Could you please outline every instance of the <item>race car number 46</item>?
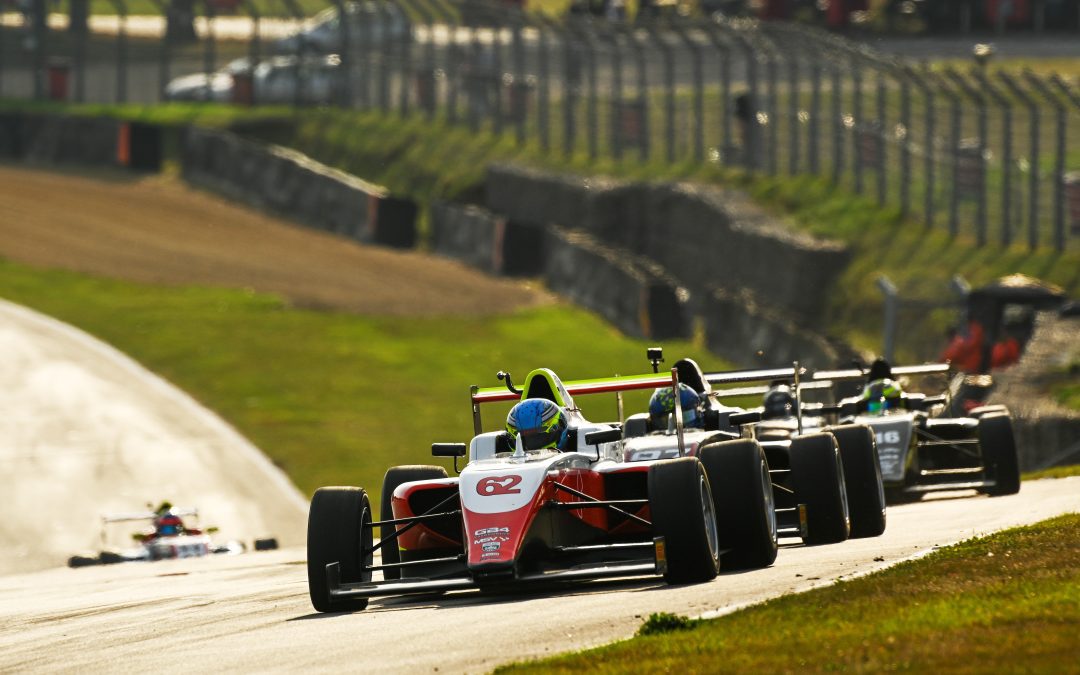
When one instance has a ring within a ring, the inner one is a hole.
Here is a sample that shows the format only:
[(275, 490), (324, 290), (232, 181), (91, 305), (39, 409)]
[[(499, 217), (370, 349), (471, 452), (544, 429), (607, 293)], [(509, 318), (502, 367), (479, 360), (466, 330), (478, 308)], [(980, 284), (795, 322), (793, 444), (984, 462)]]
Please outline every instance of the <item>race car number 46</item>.
[(493, 496), (509, 494), (519, 494), (521, 490), (515, 487), (522, 481), (521, 477), (517, 475), (510, 475), (508, 476), (497, 476), (484, 478), (477, 483), (476, 492), (482, 496)]

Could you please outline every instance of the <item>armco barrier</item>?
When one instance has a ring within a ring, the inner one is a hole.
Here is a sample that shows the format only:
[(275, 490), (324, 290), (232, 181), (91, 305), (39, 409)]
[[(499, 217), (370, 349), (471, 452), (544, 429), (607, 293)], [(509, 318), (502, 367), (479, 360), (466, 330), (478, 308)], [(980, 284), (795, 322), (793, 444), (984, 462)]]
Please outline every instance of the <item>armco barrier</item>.
[(659, 268), (647, 261), (599, 244), (585, 232), (574, 232), (555, 226), (546, 229), (547, 237), (544, 278), (549, 288), (577, 304), (600, 314), (628, 335), (656, 339), (687, 337), (690, 332), (690, 323), (685, 304), (687, 293)]
[(182, 174), (189, 182), (261, 208), (265, 208), (308, 225), (363, 241), (410, 249), (416, 244), (416, 205), (413, 201), (390, 196), (386, 189), (314, 161), (301, 153), (281, 147), (254, 142), (224, 131), (188, 128), (182, 143)]

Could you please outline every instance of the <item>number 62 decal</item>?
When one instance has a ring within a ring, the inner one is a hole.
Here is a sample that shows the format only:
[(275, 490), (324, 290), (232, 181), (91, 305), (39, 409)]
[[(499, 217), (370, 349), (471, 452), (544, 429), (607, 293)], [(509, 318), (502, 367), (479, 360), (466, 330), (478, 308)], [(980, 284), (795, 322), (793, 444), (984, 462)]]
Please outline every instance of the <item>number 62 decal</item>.
[(482, 496), (492, 496), (510, 494), (516, 494), (522, 492), (516, 486), (522, 481), (521, 477), (517, 475), (510, 475), (506, 476), (496, 476), (484, 478), (477, 483), (476, 492)]

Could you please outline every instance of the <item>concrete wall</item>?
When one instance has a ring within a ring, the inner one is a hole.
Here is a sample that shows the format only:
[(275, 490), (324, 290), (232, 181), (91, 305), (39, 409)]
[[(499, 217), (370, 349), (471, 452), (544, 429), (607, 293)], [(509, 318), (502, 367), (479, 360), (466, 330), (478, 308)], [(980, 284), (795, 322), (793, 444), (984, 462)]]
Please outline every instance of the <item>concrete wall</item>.
[(416, 244), (416, 205), (412, 201), (391, 197), (385, 189), (319, 163), (302, 154), (282, 147), (261, 144), (224, 131), (188, 128), (182, 143), (182, 175), (191, 183), (315, 227), (363, 241), (410, 248)]

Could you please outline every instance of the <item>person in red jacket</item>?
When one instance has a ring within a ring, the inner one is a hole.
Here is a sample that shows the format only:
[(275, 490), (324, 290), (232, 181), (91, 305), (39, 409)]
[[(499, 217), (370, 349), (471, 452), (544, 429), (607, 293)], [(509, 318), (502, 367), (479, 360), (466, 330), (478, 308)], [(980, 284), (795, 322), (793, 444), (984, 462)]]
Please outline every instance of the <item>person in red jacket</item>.
[(941, 359), (949, 361), (957, 370), (968, 373), (979, 373), (982, 363), (982, 349), (985, 338), (983, 329), (980, 323), (976, 321), (970, 321), (965, 332), (956, 332), (941, 355)]

